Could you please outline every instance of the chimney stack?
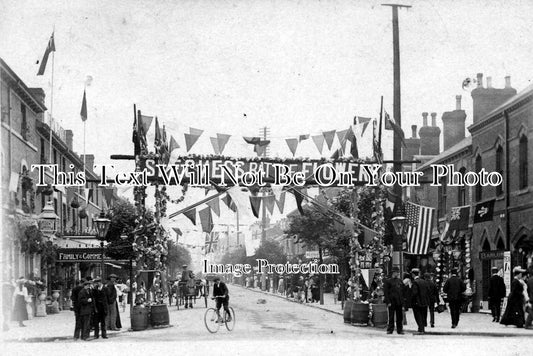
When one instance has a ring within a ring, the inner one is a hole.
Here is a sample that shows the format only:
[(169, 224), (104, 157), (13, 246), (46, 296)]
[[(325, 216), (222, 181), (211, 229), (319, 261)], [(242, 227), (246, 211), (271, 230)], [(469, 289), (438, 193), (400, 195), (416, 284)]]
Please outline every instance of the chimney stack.
[(402, 158), (405, 160), (411, 160), (413, 159), (415, 155), (419, 155), (420, 153), (420, 140), (417, 136), (417, 125), (413, 125), (411, 126), (412, 132), (412, 138), (408, 138), (404, 139), (405, 145), (402, 149)]
[(412, 130), (412, 138), (416, 139), (417, 137), (417, 125), (413, 125), (411, 126)]
[(73, 131), (71, 130), (65, 130), (66, 144), (69, 149), (69, 150), (73, 151)]
[[(448, 112), (444, 112), (442, 116), (443, 128), (443, 138), (444, 144), (443, 148), (446, 150), (453, 146), (465, 138), (465, 126), (466, 114), (464, 110), (461, 110), (461, 96), (457, 94), (456, 99), (456, 110)], [(488, 83), (488, 77), (487, 80)]]
[(511, 87), (511, 77), (509, 76), (505, 76), (505, 87), (506, 89), (510, 89)]
[(487, 88), (483, 88), (482, 81), (483, 74), (479, 73), (478, 76), (478, 86), (471, 93), (473, 101), (473, 121), (474, 125), (483, 120), (486, 116), (488, 114), (496, 108), (512, 97), (517, 93), (516, 89), (511, 87), (510, 78), (509, 76), (505, 77), (505, 88), (501, 89), (493, 88), (491, 79), (487, 76)]
[(435, 155), (439, 154), (440, 150), (440, 136), (441, 130), (436, 124), (436, 113), (431, 113), (432, 119), (432, 126), (428, 126), (428, 122), (427, 120), (428, 112), (422, 113), (423, 119), (423, 126), (419, 129), (420, 145), (420, 155)]
[(94, 161), (95, 157), (94, 154), (87, 154), (85, 155), (81, 155), (80, 157), (82, 161), (83, 161), (85, 157), (85, 165), (87, 170), (92, 172), (94, 168)]
[(477, 76), (477, 88), (483, 88), (483, 75), (482, 73), (478, 73)]

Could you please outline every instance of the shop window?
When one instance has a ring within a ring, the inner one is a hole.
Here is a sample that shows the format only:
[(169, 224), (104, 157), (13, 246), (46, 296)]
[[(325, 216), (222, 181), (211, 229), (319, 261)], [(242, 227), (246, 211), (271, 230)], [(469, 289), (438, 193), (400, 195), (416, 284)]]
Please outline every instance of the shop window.
[[(500, 146), (497, 147), (496, 154), (495, 171), (501, 174), (502, 178), (504, 176), (503, 171), (503, 148)], [(496, 195), (499, 196), (503, 194), (503, 183), (497, 186), (496, 187)]]
[(528, 140), (526, 136), (522, 135), (519, 142), (519, 188), (522, 189), (528, 187), (528, 151), (527, 153), (528, 147)]

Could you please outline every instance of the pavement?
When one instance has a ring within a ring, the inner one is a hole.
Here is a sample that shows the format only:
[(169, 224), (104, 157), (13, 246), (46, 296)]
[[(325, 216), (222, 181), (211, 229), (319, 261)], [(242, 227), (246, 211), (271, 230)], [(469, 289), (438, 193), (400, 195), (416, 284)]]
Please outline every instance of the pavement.
[[(435, 311), (435, 328), (426, 327), (426, 334), (431, 335), (451, 335), (474, 336), (516, 337), (518, 336), (529, 337), (533, 337), (533, 329), (518, 328), (514, 326), (507, 326), (492, 322), (492, 317), (490, 313), (462, 313), (459, 320), (459, 325), (454, 329), (451, 328), (451, 317), (448, 309), (440, 314)], [(300, 303), (292, 299), (280, 294), (261, 290), (257, 288), (246, 288), (239, 285), (232, 285), (233, 287), (246, 289), (261, 294), (268, 295), (283, 299), (290, 303), (295, 303), (307, 306), (307, 307), (320, 309), (343, 316), (344, 313), (340, 302), (335, 303), (335, 299), (333, 293), (324, 293), (324, 304), (316, 303)], [(413, 333), (417, 332), (417, 327), (412, 310), (406, 312), (407, 325), (403, 325), (405, 333)], [(377, 331), (383, 329), (369, 327)], [(428, 313), (428, 325), (429, 323), (429, 311)]]

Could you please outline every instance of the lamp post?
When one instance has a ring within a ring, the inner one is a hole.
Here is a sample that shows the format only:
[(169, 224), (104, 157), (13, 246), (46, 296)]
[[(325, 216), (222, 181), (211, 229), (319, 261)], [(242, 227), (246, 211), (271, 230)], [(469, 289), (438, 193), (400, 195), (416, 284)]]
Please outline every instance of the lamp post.
[(393, 241), (393, 266), (398, 266), (400, 270), (403, 274), (403, 247), (402, 249), (403, 241), (403, 235), (406, 217), (399, 215), (401, 216), (396, 216), (391, 219), (392, 224), (395, 232), (395, 237)]
[(101, 253), (101, 267), (102, 279), (105, 279), (104, 272), (104, 243), (111, 221), (106, 218), (104, 212), (102, 211), (97, 219), (93, 219), (93, 223), (96, 227), (97, 237), (100, 241)]

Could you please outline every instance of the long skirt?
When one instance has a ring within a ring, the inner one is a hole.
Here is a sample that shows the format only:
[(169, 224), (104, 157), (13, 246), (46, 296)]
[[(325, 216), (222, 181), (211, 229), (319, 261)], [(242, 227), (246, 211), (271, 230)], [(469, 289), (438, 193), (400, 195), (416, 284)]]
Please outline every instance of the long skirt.
[(17, 295), (15, 298), (14, 306), (12, 314), (12, 320), (15, 321), (23, 321), (28, 320), (28, 314), (26, 306), (25, 298), (21, 295)]
[(522, 303), (518, 303), (514, 301), (508, 304), (505, 311), (500, 321), (500, 324), (507, 325), (515, 325), (518, 327), (524, 327), (525, 320), (524, 311)]

